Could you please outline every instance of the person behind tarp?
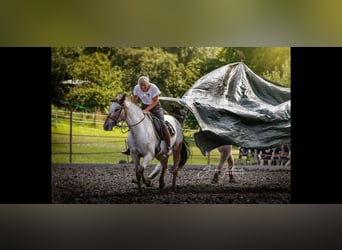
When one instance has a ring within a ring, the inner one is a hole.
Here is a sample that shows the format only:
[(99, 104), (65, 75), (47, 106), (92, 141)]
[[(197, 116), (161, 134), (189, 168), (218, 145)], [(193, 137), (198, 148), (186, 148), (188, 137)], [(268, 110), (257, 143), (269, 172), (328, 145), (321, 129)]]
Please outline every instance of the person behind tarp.
[(289, 152), (289, 148), (285, 145), (283, 144), (281, 145), (275, 149), (271, 158), (272, 160), (272, 164), (277, 165), (281, 165), (285, 163), (289, 160), (288, 156)]
[(280, 159), (281, 157), (281, 161), (280, 165), (282, 165), (282, 166), (286, 164), (289, 160), (290, 158), (289, 153), (290, 155), (290, 150), (288, 146), (283, 144), (282, 146), (281, 144), (281, 154)]
[(246, 156), (246, 164), (249, 160), (250, 161), (249, 149), (245, 147), (240, 147), (239, 150), (239, 154), (238, 158), (240, 163), (242, 163), (242, 157), (245, 156)]
[(286, 163), (285, 162), (285, 166), (290, 166), (291, 164), (291, 150), (289, 147), (289, 153), (287, 157), (288, 159)]
[(274, 151), (270, 148), (264, 148), (260, 150), (258, 156), (260, 162), (260, 166), (263, 166), (265, 161), (266, 161), (268, 166), (271, 166), (272, 161), (271, 159), (273, 152)]
[[(167, 151), (166, 155), (168, 156), (172, 154), (171, 144), (170, 139), (170, 134), (168, 129), (165, 123), (165, 120), (163, 110), (159, 101), (159, 96), (161, 92), (158, 87), (154, 84), (150, 82), (149, 78), (146, 76), (141, 76), (138, 80), (138, 84), (134, 87), (133, 92), (132, 102), (137, 103), (138, 98), (142, 101), (141, 107), (144, 114), (151, 112), (155, 116), (161, 121), (164, 139), (167, 146)], [(126, 150), (122, 151), (123, 154), (129, 154), (130, 152), (128, 147)]]

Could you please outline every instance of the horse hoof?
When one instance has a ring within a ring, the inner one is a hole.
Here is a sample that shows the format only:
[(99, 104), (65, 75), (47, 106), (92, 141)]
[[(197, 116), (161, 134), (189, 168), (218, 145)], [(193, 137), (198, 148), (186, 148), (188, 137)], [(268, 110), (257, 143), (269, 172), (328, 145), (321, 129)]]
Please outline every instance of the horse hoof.
[(230, 178), (229, 181), (229, 183), (236, 183), (236, 180), (234, 178)]
[(141, 174), (143, 174), (144, 170), (145, 169), (141, 166), (138, 167), (138, 172)]
[(219, 176), (216, 172), (215, 175), (214, 175), (212, 180), (211, 183), (213, 184), (217, 184), (218, 182), (218, 180)]
[(148, 187), (152, 187), (153, 186), (153, 182), (150, 180), (146, 180), (145, 186), (146, 185)]
[(217, 184), (218, 182), (218, 177), (214, 176), (211, 182), (213, 184)]

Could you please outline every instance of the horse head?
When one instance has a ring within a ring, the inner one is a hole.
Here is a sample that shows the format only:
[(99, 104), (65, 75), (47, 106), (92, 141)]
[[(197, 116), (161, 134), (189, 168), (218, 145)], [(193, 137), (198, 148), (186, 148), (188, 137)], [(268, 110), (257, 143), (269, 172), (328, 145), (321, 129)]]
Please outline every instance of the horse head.
[(126, 94), (122, 95), (117, 95), (113, 98), (112, 103), (110, 106), (109, 113), (106, 119), (105, 120), (103, 127), (105, 131), (111, 131), (114, 126), (119, 122), (125, 119), (124, 101), (125, 101)]

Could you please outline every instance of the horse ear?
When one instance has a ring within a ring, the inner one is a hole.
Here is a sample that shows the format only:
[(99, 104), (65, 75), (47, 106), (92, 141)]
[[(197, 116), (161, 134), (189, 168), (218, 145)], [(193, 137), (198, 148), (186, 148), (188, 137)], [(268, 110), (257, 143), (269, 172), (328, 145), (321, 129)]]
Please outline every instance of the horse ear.
[(117, 103), (122, 104), (125, 100), (126, 94), (123, 95), (119, 94), (118, 94), (110, 101), (115, 102), (119, 102)]
[(126, 96), (126, 94), (123, 94), (123, 95), (120, 99), (119, 103), (122, 104), (124, 103)]

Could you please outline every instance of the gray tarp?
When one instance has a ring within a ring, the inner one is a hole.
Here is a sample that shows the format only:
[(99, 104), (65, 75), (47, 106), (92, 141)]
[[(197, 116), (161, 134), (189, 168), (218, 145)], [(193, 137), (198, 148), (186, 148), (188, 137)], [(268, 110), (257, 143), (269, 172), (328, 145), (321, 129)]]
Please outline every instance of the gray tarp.
[(211, 72), (197, 80), (189, 90), (180, 99), (170, 98), (161, 98), (176, 101), (187, 108), (193, 113), (199, 124), (201, 131), (195, 133), (195, 142), (203, 154), (212, 150), (221, 145), (228, 144), (250, 148), (277, 147), (281, 144), (290, 144), (291, 114), (290, 89), (278, 86), (265, 80), (257, 75), (242, 62), (238, 62), (223, 66)]

